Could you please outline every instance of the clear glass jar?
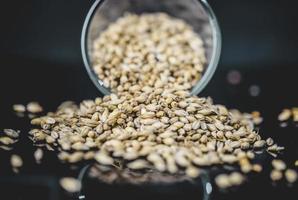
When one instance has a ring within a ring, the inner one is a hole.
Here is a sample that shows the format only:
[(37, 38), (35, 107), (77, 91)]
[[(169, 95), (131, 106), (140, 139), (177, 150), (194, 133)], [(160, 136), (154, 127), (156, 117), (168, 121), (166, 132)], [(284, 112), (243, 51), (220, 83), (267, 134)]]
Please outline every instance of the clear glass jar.
[(151, 12), (163, 12), (187, 22), (199, 34), (203, 41), (206, 52), (207, 61), (204, 67), (204, 71), (202, 77), (192, 89), (191, 93), (195, 95), (199, 94), (205, 87), (213, 76), (218, 64), (221, 50), (221, 38), (220, 29), (216, 18), (211, 8), (206, 0), (96, 0), (89, 11), (85, 20), (82, 32), (81, 41), (81, 47), (84, 64), (91, 79), (100, 91), (105, 95), (110, 94), (110, 90), (104, 86), (102, 81), (98, 77), (94, 71), (92, 65), (93, 43), (95, 39), (97, 39), (101, 32), (105, 30), (110, 23), (111, 23), (128, 12), (138, 14)]

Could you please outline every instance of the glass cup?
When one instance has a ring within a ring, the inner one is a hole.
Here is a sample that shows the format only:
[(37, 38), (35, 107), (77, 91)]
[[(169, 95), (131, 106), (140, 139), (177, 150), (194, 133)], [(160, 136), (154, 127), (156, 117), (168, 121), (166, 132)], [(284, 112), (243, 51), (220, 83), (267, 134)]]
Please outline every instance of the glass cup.
[(108, 25), (124, 15), (127, 12), (138, 14), (144, 13), (163, 12), (171, 16), (182, 19), (192, 26), (194, 31), (202, 38), (204, 47), (205, 48), (207, 61), (205, 64), (203, 73), (201, 78), (192, 89), (191, 94), (195, 95), (199, 94), (206, 86), (212, 77), (217, 67), (219, 60), (221, 49), (221, 38), (220, 29), (216, 18), (211, 8), (206, 0), (96, 0), (90, 9), (85, 20), (81, 37), (81, 46), (83, 61), (89, 75), (91, 79), (98, 89), (105, 95), (110, 94), (111, 93), (110, 89), (105, 87), (103, 83), (96, 74), (93, 69), (93, 42), (99, 37), (100, 33), (106, 29)]

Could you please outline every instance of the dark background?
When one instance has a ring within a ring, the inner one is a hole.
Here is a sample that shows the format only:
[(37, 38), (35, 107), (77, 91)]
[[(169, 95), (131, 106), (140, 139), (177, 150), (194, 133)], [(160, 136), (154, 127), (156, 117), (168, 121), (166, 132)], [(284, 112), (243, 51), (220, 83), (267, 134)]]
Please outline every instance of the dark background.
[[(30, 198), (15, 198), (19, 199), (32, 199), (32, 194), (36, 194), (35, 199), (43, 199), (48, 193), (54, 195), (48, 187), (57, 192), (57, 181), (60, 176), (71, 175), (76, 175), (78, 171), (69, 171), (55, 161), (55, 155), (50, 156), (42, 167), (34, 165), (32, 154), (34, 150), (31, 141), (27, 140), (26, 132), (30, 129), (29, 120), (15, 117), (11, 107), (14, 103), (21, 103), (25, 104), (30, 101), (39, 101), (47, 111), (53, 110), (64, 100), (72, 100), (79, 102), (84, 99), (93, 98), (101, 95), (90, 80), (83, 66), (80, 49), (80, 36), (85, 16), (93, 2), (89, 0), (17, 0), (13, 1), (3, 0), (0, 5), (0, 93), (0, 131), (4, 128), (11, 128), (20, 129), (23, 135), (14, 152), (26, 159), (25, 166), (20, 176), (13, 176), (8, 163), (10, 153), (0, 153), (0, 190), (8, 192), (18, 183), (18, 190), (32, 191)], [(293, 161), (298, 159), (297, 141), (298, 143), (297, 124), (290, 122), (286, 128), (281, 128), (277, 119), (278, 113), (285, 107), (298, 106), (298, 94), (297, 90), (298, 82), (298, 15), (297, 10), (298, 2), (291, 0), (211, 0), (209, 1), (217, 17), (222, 31), (223, 45), (221, 60), (215, 75), (201, 96), (211, 96), (215, 102), (224, 104), (231, 108), (236, 108), (248, 112), (259, 109), (265, 119), (260, 129), (260, 134), (265, 137), (272, 137), (281, 145), (286, 146), (286, 151), (280, 156), (287, 161), (289, 167), (293, 167)], [(272, 199), (297, 199), (297, 187), (289, 187), (284, 184), (270, 184), (269, 175), (270, 164), (267, 163), (265, 173), (255, 181), (249, 181), (244, 187), (229, 193), (219, 194), (215, 193), (215, 199), (260, 199), (264, 197)], [(232, 84), (226, 78), (232, 72), (238, 76), (237, 84)], [(257, 93), (251, 95), (252, 88), (258, 89)], [(0, 199), (13, 199), (3, 195)]]

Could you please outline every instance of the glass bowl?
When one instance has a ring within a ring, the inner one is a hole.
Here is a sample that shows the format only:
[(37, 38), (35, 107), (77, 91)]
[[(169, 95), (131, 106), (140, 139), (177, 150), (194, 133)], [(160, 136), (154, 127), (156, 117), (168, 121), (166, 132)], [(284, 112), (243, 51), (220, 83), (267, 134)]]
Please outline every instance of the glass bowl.
[(105, 87), (103, 83), (96, 74), (93, 69), (93, 42), (99, 37), (100, 33), (106, 29), (110, 23), (115, 21), (126, 13), (128, 12), (137, 14), (146, 13), (163, 12), (169, 15), (183, 20), (193, 27), (193, 30), (199, 34), (203, 41), (206, 54), (207, 61), (205, 64), (203, 73), (201, 78), (192, 89), (191, 93), (195, 95), (199, 94), (206, 86), (212, 77), (217, 67), (219, 60), (221, 49), (221, 38), (220, 29), (216, 18), (211, 8), (206, 0), (96, 0), (90, 9), (84, 23), (81, 38), (81, 46), (83, 61), (89, 75), (91, 79), (98, 89), (105, 95), (110, 94), (111, 93), (110, 89)]

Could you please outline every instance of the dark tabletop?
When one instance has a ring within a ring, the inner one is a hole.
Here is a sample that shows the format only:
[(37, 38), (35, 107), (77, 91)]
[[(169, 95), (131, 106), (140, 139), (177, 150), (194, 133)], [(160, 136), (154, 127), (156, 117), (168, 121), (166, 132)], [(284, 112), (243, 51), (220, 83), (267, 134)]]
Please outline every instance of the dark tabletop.
[[(27, 134), (30, 127), (28, 118), (18, 118), (12, 110), (12, 105), (18, 103), (26, 104), (31, 101), (39, 101), (46, 111), (53, 111), (63, 100), (72, 100), (78, 102), (84, 99), (93, 99), (100, 94), (90, 80), (83, 66), (71, 66), (21, 58), (9, 56), (5, 56), (0, 62), (1, 69), (0, 78), (0, 89), (1, 93), (0, 102), (0, 130), (7, 128), (20, 129), (21, 133), (20, 141), (16, 143), (14, 149), (7, 152), (0, 149), (0, 199), (66, 199), (70, 198), (78, 199), (65, 194), (59, 186), (59, 178), (65, 176), (78, 176), (82, 168), (89, 163), (84, 163), (75, 167), (62, 164), (57, 161), (55, 152), (47, 152), (41, 164), (36, 164), (33, 157), (33, 153), (36, 148), (28, 138)], [(273, 66), (263, 67), (253, 66), (243, 67), (241, 71), (233, 70), (238, 68), (220, 66), (209, 85), (200, 96), (211, 96), (215, 103), (225, 104), (230, 108), (236, 108), (242, 111), (249, 112), (256, 110), (260, 111), (264, 119), (259, 132), (264, 138), (271, 137), (280, 145), (287, 149), (278, 157), (285, 160), (290, 168), (294, 168), (294, 161), (298, 159), (298, 126), (291, 121), (284, 129), (277, 120), (277, 116), (283, 108), (290, 108), (298, 105), (297, 79), (298, 71), (297, 66), (284, 66)], [(128, 199), (202, 199), (202, 184), (200, 179), (194, 184), (188, 183), (135, 187), (125, 185), (109, 186), (87, 178), (83, 183), (85, 199), (117, 199), (121, 198)], [(272, 158), (267, 155), (261, 158), (261, 162), (264, 166), (264, 171), (260, 174), (250, 174), (244, 185), (225, 192), (220, 191), (214, 186), (211, 195), (211, 199), (264, 199), (297, 199), (298, 189), (297, 185), (290, 186), (284, 181), (274, 184), (270, 182), (269, 174), (271, 167), (270, 162)], [(19, 174), (13, 174), (9, 162), (10, 155), (14, 153), (21, 155), (24, 161), (24, 165)], [(232, 77), (237, 84), (231, 84), (226, 77)], [(212, 178), (217, 172), (208, 174)]]

